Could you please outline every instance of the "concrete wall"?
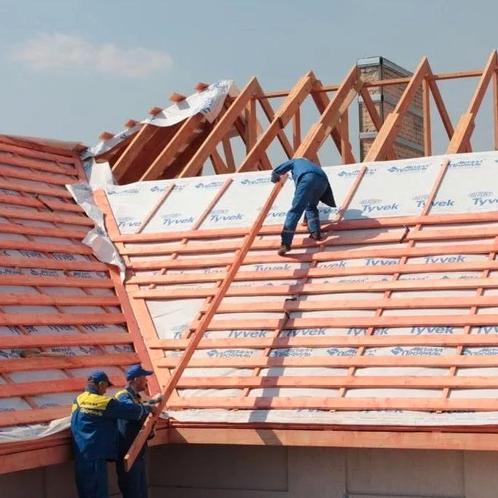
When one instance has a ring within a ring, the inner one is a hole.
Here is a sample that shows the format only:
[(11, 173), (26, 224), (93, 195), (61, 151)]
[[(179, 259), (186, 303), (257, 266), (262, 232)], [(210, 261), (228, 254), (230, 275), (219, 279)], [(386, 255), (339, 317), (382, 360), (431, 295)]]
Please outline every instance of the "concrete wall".
[[(496, 498), (498, 491), (498, 453), (352, 449), (190, 445), (172, 445), (151, 449), (149, 475), (151, 498)], [(0, 498), (77, 498), (71, 464), (0, 476)], [(118, 497), (115, 475), (110, 465), (109, 487), (112, 497)]]
[[(23, 471), (10, 474), (0, 475), (0, 498), (78, 498), (74, 481), (73, 465), (71, 464), (55, 465), (34, 470)], [(113, 465), (109, 464), (108, 468), (109, 474), (109, 486), (110, 498), (117, 498), (121, 496), (118, 489)]]
[(394, 450), (223, 446), (205, 446), (201, 445), (181, 446), (172, 445), (151, 450), (150, 471), (151, 498), (353, 498), (496, 498), (498, 494), (498, 453)]

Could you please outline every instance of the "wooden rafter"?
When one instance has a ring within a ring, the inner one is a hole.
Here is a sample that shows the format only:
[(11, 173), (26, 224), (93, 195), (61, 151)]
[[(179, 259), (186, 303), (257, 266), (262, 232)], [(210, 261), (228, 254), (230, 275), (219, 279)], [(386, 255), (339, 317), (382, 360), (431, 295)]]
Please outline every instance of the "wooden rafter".
[(498, 56), (496, 50), (491, 54), (466, 112), (461, 117), (458, 123), (447, 150), (448, 153), (455, 153), (462, 152), (470, 138), (475, 126), (475, 118), (483, 99), (488, 86), (496, 71), (498, 66)]

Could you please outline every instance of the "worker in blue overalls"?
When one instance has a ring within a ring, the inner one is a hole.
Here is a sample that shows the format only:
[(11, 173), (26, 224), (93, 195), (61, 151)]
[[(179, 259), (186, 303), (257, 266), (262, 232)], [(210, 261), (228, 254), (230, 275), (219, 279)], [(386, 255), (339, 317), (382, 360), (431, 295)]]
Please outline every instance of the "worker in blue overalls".
[(105, 371), (96, 370), (88, 378), (88, 384), (86, 390), (78, 396), (72, 406), (71, 427), (74, 446), (76, 482), (79, 498), (108, 498), (107, 481), (107, 461), (114, 460), (118, 457), (118, 440), (117, 419), (123, 419), (139, 421), (152, 411), (151, 407), (139, 405), (130, 405), (105, 395), (107, 388), (112, 385)]
[(296, 158), (285, 162), (273, 170), (271, 174), (271, 181), (276, 184), (282, 175), (290, 171), (295, 184), (295, 191), (291, 207), (286, 216), (281, 237), (281, 245), (278, 251), (279, 256), (285, 255), (291, 248), (293, 238), (300, 218), (304, 212), (311, 238), (321, 240), (320, 220), (317, 206), (320, 201), (331, 207), (336, 207), (333, 193), (326, 174), (320, 166), (304, 158)]
[[(146, 461), (145, 457), (146, 445), (141, 450), (130, 470), (126, 472), (124, 466), (124, 457), (141, 428), (143, 423), (143, 420), (127, 420), (123, 419), (118, 421), (119, 441), (119, 457), (116, 464), (119, 488), (122, 494), (123, 498), (148, 498), (148, 488), (146, 472)], [(142, 400), (141, 393), (145, 391), (147, 387), (147, 377), (153, 374), (154, 372), (143, 369), (141, 365), (134, 365), (127, 370), (126, 374), (126, 378), (128, 382), (126, 388), (116, 393), (115, 397), (121, 402), (134, 406), (153, 405), (159, 403), (162, 397), (159, 393), (146, 402)]]

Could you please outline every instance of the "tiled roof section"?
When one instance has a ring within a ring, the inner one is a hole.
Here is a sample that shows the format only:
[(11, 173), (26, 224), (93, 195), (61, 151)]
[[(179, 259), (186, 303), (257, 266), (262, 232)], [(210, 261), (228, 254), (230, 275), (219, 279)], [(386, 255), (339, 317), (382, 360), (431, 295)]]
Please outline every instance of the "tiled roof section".
[(41, 144), (34, 148), (12, 144), (12, 139), (0, 140), (0, 427), (47, 421), (66, 416), (76, 393), (84, 386), (89, 371), (96, 367), (105, 368), (119, 385), (124, 382), (122, 368), (138, 360), (114, 286), (115, 276), (106, 265), (96, 260), (90, 248), (81, 242), (93, 223), (74, 202), (64, 185), (84, 181), (83, 171), (78, 157), (70, 151), (53, 153)]

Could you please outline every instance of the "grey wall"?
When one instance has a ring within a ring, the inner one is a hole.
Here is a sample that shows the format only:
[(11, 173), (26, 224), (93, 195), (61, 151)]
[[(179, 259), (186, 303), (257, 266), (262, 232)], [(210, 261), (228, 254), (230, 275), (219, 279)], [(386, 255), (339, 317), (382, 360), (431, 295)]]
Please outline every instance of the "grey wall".
[[(462, 452), (313, 448), (298, 448), (246, 446), (196, 445), (173, 445), (153, 448), (150, 452), (149, 475), (151, 498), (496, 498), (498, 494), (498, 452)], [(66, 464), (0, 476), (0, 498), (77, 498), (71, 464)], [(115, 475), (111, 464), (109, 482), (112, 497), (118, 497)]]
[[(74, 481), (73, 465), (71, 464), (56, 465), (38, 469), (18, 472), (10, 474), (0, 475), (0, 498), (78, 498)], [(109, 484), (110, 498), (120, 497), (116, 482), (116, 478), (113, 465), (109, 464), (108, 468), (109, 474)]]
[(498, 494), (498, 453), (403, 450), (390, 450), (229, 446), (205, 446), (201, 445), (179, 446), (172, 445), (155, 448), (151, 451), (150, 472), (151, 498), (338, 498), (496, 498)]

